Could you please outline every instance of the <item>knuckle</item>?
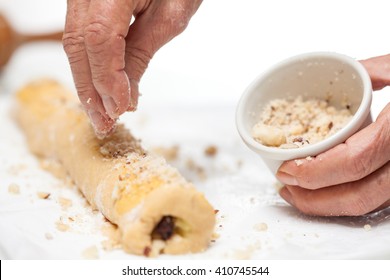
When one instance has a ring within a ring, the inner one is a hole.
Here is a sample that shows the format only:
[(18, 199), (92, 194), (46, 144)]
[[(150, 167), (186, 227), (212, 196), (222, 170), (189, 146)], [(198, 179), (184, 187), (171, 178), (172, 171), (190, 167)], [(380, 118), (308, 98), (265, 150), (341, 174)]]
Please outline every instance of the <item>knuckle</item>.
[(65, 52), (68, 56), (70, 58), (78, 57), (76, 56), (81, 53), (84, 47), (84, 39), (82, 35), (80, 33), (76, 32), (67, 32), (69, 33), (64, 33), (62, 40), (63, 47)]
[(111, 28), (105, 24), (101, 21), (94, 21), (89, 23), (88, 23), (84, 29), (84, 33), (85, 43), (88, 46), (92, 48), (97, 48), (105, 44), (110, 38), (112, 31), (111, 33)]

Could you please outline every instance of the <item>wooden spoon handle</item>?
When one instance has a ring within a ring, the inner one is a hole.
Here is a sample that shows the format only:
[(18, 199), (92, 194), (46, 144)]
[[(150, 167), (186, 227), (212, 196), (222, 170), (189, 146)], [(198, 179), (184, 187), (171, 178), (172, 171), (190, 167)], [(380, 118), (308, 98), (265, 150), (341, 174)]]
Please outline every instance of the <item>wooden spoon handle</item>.
[(61, 31), (59, 32), (54, 32), (45, 34), (29, 35), (24, 34), (19, 36), (19, 44), (27, 43), (37, 41), (48, 41), (46, 40), (53, 41), (60, 41), (62, 40), (63, 32)]

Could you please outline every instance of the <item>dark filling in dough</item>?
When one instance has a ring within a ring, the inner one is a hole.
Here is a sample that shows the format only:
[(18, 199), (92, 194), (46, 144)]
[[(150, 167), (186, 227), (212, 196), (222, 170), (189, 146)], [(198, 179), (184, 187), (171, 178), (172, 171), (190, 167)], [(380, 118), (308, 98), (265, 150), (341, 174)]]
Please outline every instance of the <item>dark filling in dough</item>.
[(175, 226), (174, 219), (172, 216), (163, 216), (159, 223), (156, 225), (152, 233), (152, 237), (157, 237), (155, 238), (161, 239), (165, 241), (167, 240), (173, 235)]

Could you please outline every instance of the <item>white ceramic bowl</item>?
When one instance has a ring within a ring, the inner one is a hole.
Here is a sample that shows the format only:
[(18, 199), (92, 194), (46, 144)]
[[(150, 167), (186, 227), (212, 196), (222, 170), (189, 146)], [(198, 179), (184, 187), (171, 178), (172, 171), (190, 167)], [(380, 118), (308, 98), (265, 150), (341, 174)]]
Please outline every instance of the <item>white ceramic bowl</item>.
[[(239, 102), (236, 113), (236, 122), (239, 134), (248, 147), (261, 156), (272, 172), (275, 173), (283, 161), (317, 155), (343, 142), (357, 131), (371, 122), (370, 110), (372, 97), (372, 87), (370, 78), (364, 67), (357, 61), (345, 55), (328, 52), (314, 52), (299, 55), (289, 58), (277, 64), (254, 80), (245, 91)], [(344, 127), (333, 135), (317, 143), (295, 149), (283, 149), (265, 146), (253, 139), (252, 134), (252, 128), (258, 121), (264, 106), (273, 99), (300, 96), (304, 98), (317, 98), (326, 99), (330, 92), (332, 96), (329, 104), (338, 108), (348, 99), (353, 117)]]

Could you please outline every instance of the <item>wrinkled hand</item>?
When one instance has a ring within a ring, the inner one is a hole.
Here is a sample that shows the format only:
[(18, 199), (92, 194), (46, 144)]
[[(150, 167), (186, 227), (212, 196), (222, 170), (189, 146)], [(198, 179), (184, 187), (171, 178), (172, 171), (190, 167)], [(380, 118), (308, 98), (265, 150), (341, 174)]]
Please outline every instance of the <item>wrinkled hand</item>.
[[(281, 189), (280, 194), (284, 199), (304, 213), (311, 215), (330, 216), (356, 216), (365, 214), (384, 207), (390, 206), (390, 102), (380, 114), (375, 122), (358, 132), (343, 143), (317, 156), (310, 161), (302, 160), (303, 164), (298, 166), (294, 161), (284, 162), (278, 171), (277, 178), (286, 185)], [(380, 89), (390, 84), (390, 55), (376, 57), (361, 61), (370, 75), (374, 89)]]
[[(63, 40), (64, 48), (69, 60), (74, 80), (80, 100), (89, 116), (98, 136), (106, 136), (113, 128), (116, 120), (122, 113), (136, 109), (138, 98), (138, 84), (151, 58), (159, 48), (185, 29), (191, 17), (199, 7), (201, 0), (110, 0), (106, 1), (94, 0), (68, 0), (66, 22)], [(133, 15), (136, 19), (130, 24)]]

